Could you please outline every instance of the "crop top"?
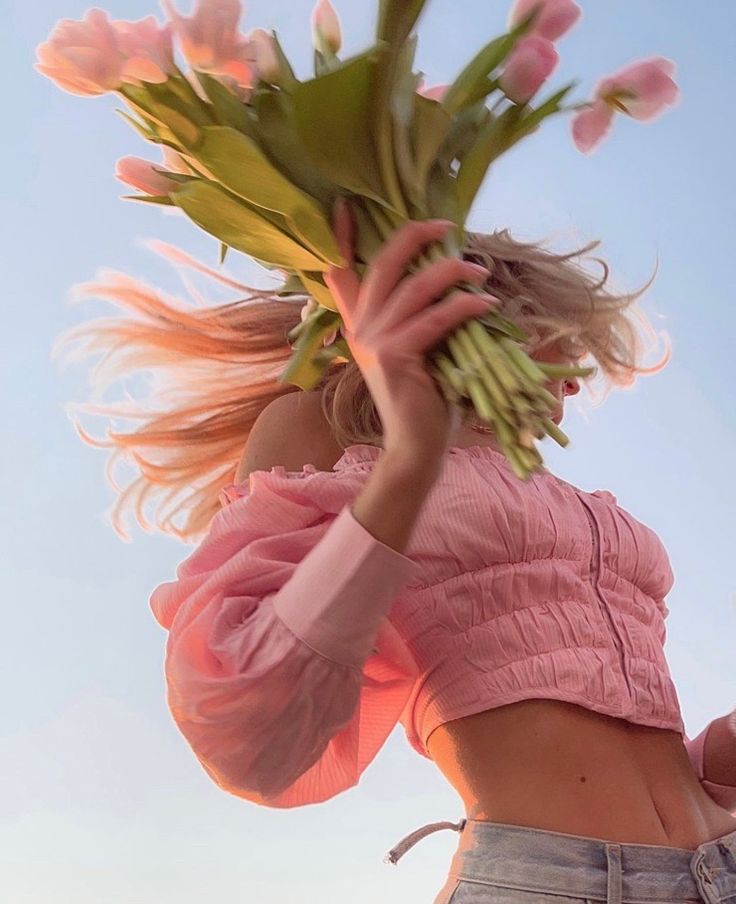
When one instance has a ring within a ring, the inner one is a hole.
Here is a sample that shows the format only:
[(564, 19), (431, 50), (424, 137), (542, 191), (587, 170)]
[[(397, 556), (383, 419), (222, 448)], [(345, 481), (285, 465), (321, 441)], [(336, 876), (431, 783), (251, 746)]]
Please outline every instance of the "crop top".
[(382, 450), (375, 445), (349, 445), (330, 473), (306, 464), (301, 471), (253, 471), (246, 482), (225, 487), (205, 538), (176, 568), (176, 579), (156, 586), (148, 602), (156, 619), (168, 632), (164, 667), (167, 701), (172, 717), (207, 774), (222, 790), (265, 806), (286, 808), (324, 801), (355, 785), (399, 722), (412, 748), (431, 760), (425, 743), (435, 728), (446, 722), (527, 698), (559, 699), (632, 722), (680, 732), (703, 788), (724, 808), (736, 810), (736, 787), (716, 785), (703, 779), (703, 745), (709, 726), (693, 741), (686, 736), (677, 693), (664, 656), (666, 604), (674, 579), (666, 550), (654, 531), (618, 505), (610, 491), (585, 492), (544, 470), (520, 481), (502, 453), (487, 446), (451, 447), (419, 514), (405, 554), (375, 539), (350, 511)]

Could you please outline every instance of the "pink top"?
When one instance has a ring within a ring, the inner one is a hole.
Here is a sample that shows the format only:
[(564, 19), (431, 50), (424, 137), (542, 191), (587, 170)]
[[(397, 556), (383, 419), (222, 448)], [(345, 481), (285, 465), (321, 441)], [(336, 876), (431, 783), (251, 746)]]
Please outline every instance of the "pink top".
[[(428, 759), (427, 738), (442, 723), (527, 698), (562, 699), (631, 722), (679, 731), (701, 781), (704, 732), (693, 742), (686, 737), (677, 694), (663, 651), (668, 594), (675, 582), (668, 556), (655, 532), (619, 506), (610, 491), (584, 492), (545, 470), (521, 482), (501, 453), (484, 446), (451, 449), (423, 507), (405, 555), (375, 539), (350, 511), (382, 450), (367, 444), (350, 445), (330, 473), (306, 464), (301, 472), (254, 471), (245, 483), (226, 487), (206, 538), (176, 569), (176, 580), (158, 585), (149, 602), (157, 621), (169, 631), (164, 669), (171, 715), (207, 773), (225, 791), (263, 805), (284, 808), (324, 801), (355, 785), (399, 722), (413, 748)], [(723, 806), (736, 810), (736, 789), (703, 781), (704, 789)]]

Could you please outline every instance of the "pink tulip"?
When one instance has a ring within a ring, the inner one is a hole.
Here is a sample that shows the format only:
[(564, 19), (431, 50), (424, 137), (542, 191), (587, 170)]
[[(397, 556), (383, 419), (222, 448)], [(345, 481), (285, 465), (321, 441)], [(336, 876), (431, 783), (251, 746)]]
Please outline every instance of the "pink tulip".
[(135, 84), (139, 81), (159, 83), (165, 82), (175, 70), (173, 56), (172, 33), (170, 23), (160, 28), (156, 19), (152, 15), (135, 22), (117, 20), (112, 23), (116, 31), (119, 47), (125, 59), (122, 75), (123, 81), (131, 81)]
[(660, 57), (653, 57), (630, 64), (602, 79), (594, 90), (594, 96), (588, 108), (576, 114), (571, 123), (572, 134), (575, 145), (583, 153), (589, 153), (607, 136), (615, 113), (619, 112), (641, 121), (650, 121), (663, 113), (667, 107), (675, 104), (681, 93), (673, 78), (676, 68), (673, 61)]
[(320, 47), (320, 36), (329, 50), (336, 54), (341, 48), (341, 30), (340, 21), (334, 8), (329, 0), (318, 0), (313, 9), (311, 21), (314, 46)]
[(248, 36), (254, 55), (256, 68), (261, 79), (270, 84), (277, 84), (281, 74), (281, 67), (272, 35), (261, 28), (256, 28), (251, 31)]
[(155, 170), (154, 165), (163, 170), (162, 164), (155, 164), (144, 159), (133, 156), (127, 156), (117, 160), (115, 176), (122, 182), (150, 195), (158, 196), (167, 194), (178, 187), (178, 183)]
[(445, 94), (449, 87), (447, 84), (432, 86), (434, 87), (425, 87), (422, 79), (416, 92), (427, 98), (441, 102)]
[(255, 79), (255, 52), (247, 38), (238, 31), (238, 24), (241, 14), (240, 0), (198, 0), (192, 17), (184, 17), (177, 11), (170, 0), (161, 0), (163, 7), (171, 19), (185, 57), (193, 68), (218, 76), (224, 76), (236, 87), (250, 89)]
[(160, 28), (154, 17), (150, 16), (137, 22), (118, 21), (110, 22), (105, 11), (91, 8), (82, 21), (64, 20), (58, 22), (48, 41), (37, 47), (38, 71), (55, 81), (62, 89), (81, 96), (95, 96), (119, 89), (124, 82), (140, 86), (141, 82), (165, 82), (173, 68), (173, 52), (169, 27)]
[(119, 48), (116, 29), (108, 19), (105, 11), (95, 8), (87, 11), (82, 21), (66, 19), (58, 22), (47, 41), (37, 46), (36, 51), (38, 62), (35, 66), (36, 70), (53, 80), (61, 89), (80, 96), (92, 96), (101, 95), (118, 88), (121, 84), (124, 60)]
[(536, 35), (554, 41), (558, 39), (572, 28), (582, 14), (581, 8), (572, 0), (515, 0), (509, 15), (508, 28), (512, 29), (531, 13), (535, 7), (539, 7), (539, 12), (527, 35)]
[(180, 154), (172, 148), (167, 145), (161, 145), (161, 149), (163, 158), (163, 168), (174, 172), (188, 175), (192, 175), (192, 170), (188, 164)]
[(509, 99), (518, 104), (526, 104), (552, 73), (558, 64), (559, 56), (552, 42), (548, 39), (534, 35), (519, 39), (508, 59), (504, 70), (499, 79), (499, 86)]

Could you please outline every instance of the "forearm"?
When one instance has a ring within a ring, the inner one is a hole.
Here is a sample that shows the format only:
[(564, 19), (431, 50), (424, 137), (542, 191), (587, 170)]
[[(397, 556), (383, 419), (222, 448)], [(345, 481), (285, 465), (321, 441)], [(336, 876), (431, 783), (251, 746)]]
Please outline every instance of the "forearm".
[(384, 453), (377, 461), (365, 486), (350, 505), (346, 505), (322, 538), (310, 551), (274, 599), (274, 610), (290, 630), (314, 650), (335, 662), (361, 667), (370, 654), (381, 624), (401, 591), (416, 574), (418, 564), (404, 553), (424, 502), (436, 478), (436, 469), (426, 469), (404, 457), (395, 457)]
[(419, 460), (384, 452), (378, 460), (366, 485), (351, 506), (351, 511), (356, 520), (376, 539), (402, 553), (406, 550), (418, 517), (437, 476), (437, 469), (434, 463), (429, 465)]
[(736, 787), (736, 709), (734, 712), (714, 720), (710, 727), (705, 740), (703, 763), (704, 769), (704, 779), (717, 784)]

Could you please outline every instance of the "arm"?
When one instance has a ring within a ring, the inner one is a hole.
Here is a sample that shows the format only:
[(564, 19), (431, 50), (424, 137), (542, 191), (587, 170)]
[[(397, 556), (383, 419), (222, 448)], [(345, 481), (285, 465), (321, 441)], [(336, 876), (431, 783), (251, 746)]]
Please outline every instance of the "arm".
[(430, 481), (401, 461), (384, 454), (379, 458), (367, 483), (351, 507), (346, 507), (323, 540), (311, 551), (287, 585), (282, 588), (274, 602), (274, 610), (291, 631), (315, 650), (331, 659), (360, 666), (368, 654), (380, 623), (387, 614), (400, 589), (414, 572), (414, 563), (403, 554), (431, 485)]
[[(376, 463), (368, 481), (350, 507), (346, 506), (317, 546), (308, 555), (274, 600), (274, 611), (296, 636), (329, 659), (358, 666), (365, 660), (378, 627), (400, 589), (415, 570), (413, 562), (404, 554), (423, 505), (438, 475), (437, 463), (412, 459), (397, 452), (384, 452)], [(246, 477), (255, 470), (265, 470), (279, 464), (294, 471), (308, 461), (328, 462), (331, 457), (325, 443), (325, 428), (317, 397), (293, 393), (278, 398), (261, 413), (250, 435), (238, 472)]]
[[(366, 482), (356, 474), (267, 472), (264, 461), (258, 473), (250, 475), (248, 494), (218, 513), (205, 540), (177, 570), (177, 580), (159, 586), (150, 603), (159, 622), (170, 631), (165, 668), (171, 714), (209, 776), (224, 790), (266, 806), (289, 807), (326, 800), (356, 783), (397, 722), (412, 689), (415, 674), (413, 661), (385, 616), (417, 565), (396, 547), (405, 547), (429, 487), (395, 457), (381, 456)], [(288, 434), (299, 437), (299, 427), (291, 422)], [(352, 507), (365, 519), (365, 526), (353, 515)], [(378, 639), (380, 655), (369, 655)], [(268, 420), (262, 420), (259, 433), (262, 439)]]
[(707, 734), (704, 753), (704, 777), (707, 781), (736, 788), (736, 709), (734, 712), (713, 721)]
[(694, 769), (705, 790), (718, 804), (731, 812), (736, 812), (736, 709), (729, 714), (713, 720), (693, 739), (686, 739), (685, 745)]

